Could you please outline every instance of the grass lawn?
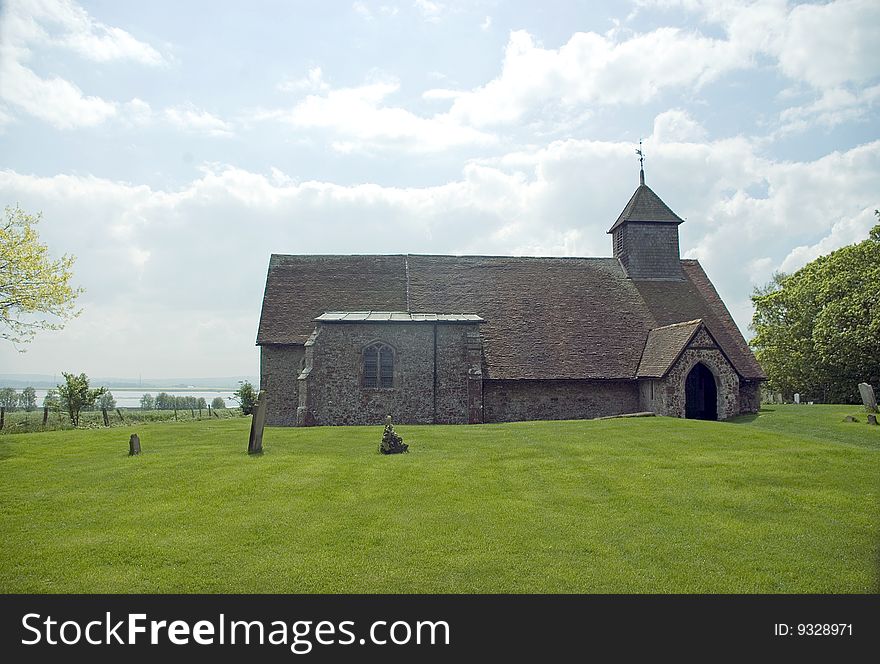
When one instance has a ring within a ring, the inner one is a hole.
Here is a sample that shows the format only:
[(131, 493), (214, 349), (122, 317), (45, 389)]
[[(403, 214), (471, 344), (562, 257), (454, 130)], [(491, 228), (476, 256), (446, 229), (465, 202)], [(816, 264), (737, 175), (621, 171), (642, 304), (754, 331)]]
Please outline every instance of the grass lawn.
[[(591, 592), (862, 593), (878, 591), (878, 540), (880, 536), (880, 427), (868, 427), (858, 406), (771, 406), (760, 414), (726, 424), (654, 418), (467, 426), (399, 426), (412, 452), (388, 458), (375, 453), (382, 428), (267, 429), (262, 457), (246, 456), (249, 419), (137, 425), (145, 454), (129, 459), (127, 429), (48, 432), (0, 437), (0, 592)], [(842, 423), (846, 414), (858, 415), (860, 423)]]

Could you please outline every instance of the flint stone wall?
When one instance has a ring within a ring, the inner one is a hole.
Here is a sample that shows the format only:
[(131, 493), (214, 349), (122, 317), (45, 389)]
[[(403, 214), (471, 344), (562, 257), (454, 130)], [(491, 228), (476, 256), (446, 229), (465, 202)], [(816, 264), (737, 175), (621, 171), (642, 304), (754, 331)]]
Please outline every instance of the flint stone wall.
[[(468, 341), (479, 335), (479, 325), (472, 323), (436, 324), (436, 354), (433, 323), (401, 323), (325, 324), (319, 323), (315, 334), (307, 345), (305, 366), (300, 379), (297, 425), (371, 425), (384, 423), (386, 415), (391, 414), (395, 423), (468, 423), (468, 400), (480, 399), (481, 394), (473, 394), (474, 382), (480, 383), (479, 360), (474, 368), (470, 362), (474, 353), (469, 348)], [(392, 388), (363, 388), (363, 348), (379, 341), (394, 349), (394, 379)], [(477, 379), (469, 384), (469, 375)], [(435, 365), (436, 369), (436, 400), (435, 395)]]
[(262, 345), (261, 352), (260, 389), (265, 392), (267, 401), (266, 425), (271, 426), (294, 426), (298, 401), (298, 377), (303, 367), (304, 350), (302, 345)]
[(485, 422), (501, 422), (538, 420), (584, 419), (635, 412), (639, 411), (639, 391), (637, 381), (633, 380), (483, 380), (483, 413)]

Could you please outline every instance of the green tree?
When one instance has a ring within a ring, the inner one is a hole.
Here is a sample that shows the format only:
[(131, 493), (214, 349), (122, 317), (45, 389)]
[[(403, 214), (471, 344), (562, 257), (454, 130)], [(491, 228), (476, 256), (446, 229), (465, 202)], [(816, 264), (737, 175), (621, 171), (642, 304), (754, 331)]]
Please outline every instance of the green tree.
[(213, 399), (211, 405), (212, 409), (225, 409), (226, 405), (224, 399), (218, 396)]
[(20, 407), (24, 409), (26, 412), (30, 412), (36, 409), (36, 389), (30, 386), (24, 388), (21, 393), (19, 399)]
[(880, 383), (880, 223), (872, 229), (868, 239), (818, 258), (791, 275), (777, 274), (767, 286), (755, 290), (751, 298), (756, 308), (751, 325), (756, 334), (751, 343), (770, 380), (770, 389), (788, 394), (798, 392), (826, 401), (857, 402), (859, 382)]
[(116, 408), (117, 403), (114, 397), (111, 392), (107, 390), (99, 397), (98, 402), (98, 408), (103, 409), (112, 410)]
[(90, 389), (88, 377), (83, 373), (76, 375), (71, 373), (61, 372), (66, 382), (57, 386), (58, 390), (60, 403), (67, 413), (73, 425), (78, 426), (80, 419), (80, 412), (85, 408), (94, 407), (95, 401), (105, 392), (105, 388)]
[(57, 390), (53, 389), (49, 389), (43, 401), (43, 406), (47, 407), (51, 410), (60, 410), (60, 401), (58, 395)]
[(196, 408), (201, 409), (205, 409), (207, 408), (207, 404), (205, 398), (201, 397), (197, 399)]
[(46, 245), (40, 243), (36, 227), (42, 214), (30, 215), (17, 206), (5, 208), (5, 218), (0, 224), (0, 337), (15, 344), (30, 342), (39, 330), (61, 329), (65, 321), (79, 314), (74, 306), (75, 300), (84, 291), (71, 285), (74, 257), (66, 255), (55, 261), (51, 258)]
[(0, 406), (4, 407), (8, 413), (17, 410), (19, 403), (19, 396), (16, 390), (12, 388), (6, 387), (1, 389), (0, 390)]
[(256, 405), (257, 397), (257, 393), (253, 385), (248, 381), (239, 381), (239, 388), (233, 394), (233, 398), (239, 402), (243, 414), (246, 415), (252, 414)]
[(150, 393), (146, 393), (141, 397), (140, 401), (140, 405), (141, 409), (146, 410), (153, 410), (155, 407), (155, 400)]

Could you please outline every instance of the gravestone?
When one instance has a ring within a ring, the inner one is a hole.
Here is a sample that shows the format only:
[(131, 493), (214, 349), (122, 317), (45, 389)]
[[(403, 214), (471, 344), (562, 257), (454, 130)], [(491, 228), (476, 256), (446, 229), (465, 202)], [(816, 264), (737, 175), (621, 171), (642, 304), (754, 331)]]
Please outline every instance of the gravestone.
[(867, 423), (870, 425), (877, 425), (877, 415), (875, 414), (868, 414), (867, 417)]
[(846, 422), (858, 422), (857, 418), (853, 416), (849, 415), (846, 415), (843, 421)]
[(878, 413), (877, 403), (873, 389), (871, 385), (867, 383), (860, 383), (858, 386), (859, 390), (866, 412), (873, 413)]
[(248, 454), (257, 454), (262, 453), (262, 440), (266, 417), (266, 400), (265, 391), (260, 391), (252, 418), (248, 448)]
[(130, 443), (129, 456), (139, 455), (141, 451), (141, 447), (139, 437), (137, 433), (130, 435)]
[(799, 393), (795, 393), (794, 396), (794, 402), (795, 404), (799, 404), (800, 402), (800, 395)]

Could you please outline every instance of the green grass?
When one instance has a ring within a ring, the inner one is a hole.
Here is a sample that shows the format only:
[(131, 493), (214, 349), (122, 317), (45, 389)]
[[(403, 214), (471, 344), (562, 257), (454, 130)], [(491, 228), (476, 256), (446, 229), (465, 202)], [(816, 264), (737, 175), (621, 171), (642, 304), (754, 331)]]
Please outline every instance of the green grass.
[(839, 421), (859, 408), (827, 406), (774, 406), (757, 417), (721, 424), (660, 418), (467, 426), (399, 426), (411, 454), (385, 457), (375, 453), (382, 428), (267, 429), (262, 457), (245, 454), (249, 419), (139, 425), (144, 455), (129, 459), (127, 429), (47, 432), (0, 438), (0, 592), (726, 592), (877, 592), (880, 429)]

